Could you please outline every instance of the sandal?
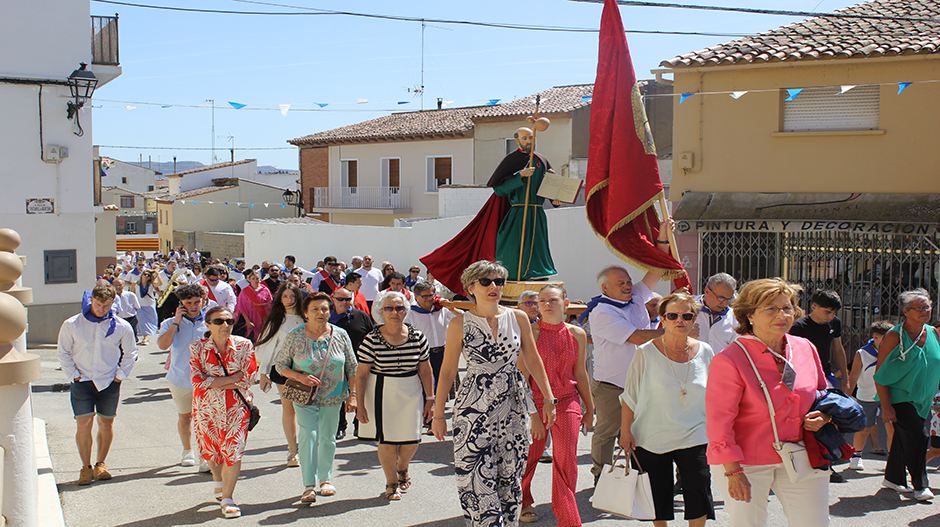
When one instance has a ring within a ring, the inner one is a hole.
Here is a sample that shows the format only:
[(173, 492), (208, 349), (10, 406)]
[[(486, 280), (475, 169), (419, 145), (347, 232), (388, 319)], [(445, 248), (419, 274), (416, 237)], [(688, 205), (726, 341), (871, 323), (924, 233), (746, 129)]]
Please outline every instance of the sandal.
[(533, 507), (526, 507), (522, 509), (520, 518), (520, 522), (527, 523), (533, 523), (538, 521), (538, 516)]
[(398, 483), (386, 484), (385, 498), (390, 501), (397, 501), (402, 499), (402, 496), (398, 489)]
[(236, 518), (241, 516), (241, 510), (235, 503), (232, 499), (224, 499), (221, 503), (221, 512), (225, 518)]
[(316, 502), (316, 489), (312, 486), (307, 486), (300, 499), (301, 503), (311, 503), (311, 504)]
[(322, 482), (319, 491), (319, 495), (324, 496), (333, 496), (336, 494), (336, 490), (334, 486), (329, 482)]
[(409, 475), (407, 470), (403, 471), (397, 471), (399, 481), (398, 483), (399, 487), (402, 491), (406, 491), (410, 488), (411, 484), (411, 479)]

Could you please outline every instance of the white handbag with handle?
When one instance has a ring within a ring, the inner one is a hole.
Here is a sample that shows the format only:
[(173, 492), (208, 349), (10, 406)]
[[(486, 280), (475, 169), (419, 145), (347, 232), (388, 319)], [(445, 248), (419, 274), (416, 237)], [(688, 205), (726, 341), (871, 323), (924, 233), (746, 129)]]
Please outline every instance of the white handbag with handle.
[[(643, 520), (654, 520), (656, 516), (648, 473), (642, 470), (636, 457), (634, 451), (630, 450), (624, 464), (618, 464), (618, 460), (623, 453), (623, 449), (619, 447), (614, 456), (613, 463), (607, 471), (602, 472), (595, 488), (592, 500), (593, 507), (599, 510), (630, 519)], [(631, 456), (639, 469), (630, 469), (630, 461)]]

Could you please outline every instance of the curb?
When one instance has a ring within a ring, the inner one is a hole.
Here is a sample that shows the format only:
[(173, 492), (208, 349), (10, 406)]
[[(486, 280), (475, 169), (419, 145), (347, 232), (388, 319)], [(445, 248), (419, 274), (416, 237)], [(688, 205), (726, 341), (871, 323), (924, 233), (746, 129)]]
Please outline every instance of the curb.
[(64, 516), (58, 492), (51, 458), (48, 447), (46, 432), (46, 422), (39, 418), (34, 418), (34, 448), (36, 465), (38, 474), (37, 481), (38, 488), (37, 493), (38, 509), (37, 513), (38, 527), (65, 527)]

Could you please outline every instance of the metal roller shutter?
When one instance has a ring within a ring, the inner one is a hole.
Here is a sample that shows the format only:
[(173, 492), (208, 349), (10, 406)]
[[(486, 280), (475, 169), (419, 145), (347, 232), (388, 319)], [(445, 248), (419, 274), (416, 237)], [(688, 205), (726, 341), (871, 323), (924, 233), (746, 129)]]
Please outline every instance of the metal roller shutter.
[(845, 93), (841, 93), (841, 87), (805, 88), (793, 101), (784, 101), (784, 122), (782, 132), (872, 130), (879, 128), (879, 101), (880, 91), (879, 86), (858, 86)]

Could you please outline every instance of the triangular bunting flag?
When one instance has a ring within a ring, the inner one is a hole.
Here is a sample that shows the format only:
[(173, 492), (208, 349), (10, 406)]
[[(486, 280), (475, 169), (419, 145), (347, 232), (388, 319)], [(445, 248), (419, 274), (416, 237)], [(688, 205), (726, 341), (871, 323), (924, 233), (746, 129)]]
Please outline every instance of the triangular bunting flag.
[(228, 202), (224, 202), (225, 206), (226, 205), (230, 204)]
[(485, 104), (488, 106), (493, 106), (497, 104), (500, 99), (489, 99), (488, 103)]
[(408, 104), (411, 102), (409, 101), (398, 101), (397, 104), (399, 105)]
[(161, 105), (161, 108), (169, 108), (173, 106), (174, 105)]
[(899, 82), (898, 85), (898, 95), (900, 95), (906, 88), (912, 84), (912, 82)]
[(126, 105), (125, 108), (127, 110), (132, 110), (136, 109), (136, 106)]
[(242, 202), (237, 202), (237, 206), (240, 207), (242, 204)]
[(855, 87), (857, 86), (855, 85), (842, 85), (840, 94), (843, 94), (849, 91)]
[(242, 108), (246, 106), (246, 104), (244, 104), (228, 101), (228, 102), (233, 108), (237, 110)]
[(289, 109), (291, 105), (289, 104), (279, 104), (280, 111), (283, 117), (286, 118)]
[(269, 204), (270, 203), (264, 203), (265, 208), (268, 208)]
[(442, 107), (446, 107), (455, 102), (456, 101), (450, 100), (452, 101), (443, 101), (442, 103)]
[(357, 104), (364, 104), (368, 103), (368, 99), (360, 98), (358, 99), (357, 100)]
[(732, 91), (730, 95), (732, 98), (737, 100), (747, 93), (747, 91)]
[(322, 108), (328, 106), (329, 103), (313, 103), (315, 104), (319, 107)]
[(180, 203), (184, 205), (185, 205), (186, 201), (184, 200), (180, 200)]
[(286, 205), (283, 203), (282, 203), (279, 205), (283, 208), (281, 209), (284, 209)]
[(255, 203), (250, 203), (250, 207), (253, 208), (255, 205)]
[(679, 104), (681, 105), (685, 100), (694, 95), (696, 94), (694, 93), (682, 93), (680, 96), (680, 100)]
[(196, 204), (198, 204), (198, 201), (193, 201), (194, 206)]
[(785, 90), (787, 91), (789, 95), (785, 100), (786, 101), (792, 101), (802, 92), (802, 88), (798, 88), (794, 89), (789, 89)]
[(583, 96), (582, 97), (582, 102), (584, 102), (592, 99), (593, 96), (591, 95), (585, 95)]

